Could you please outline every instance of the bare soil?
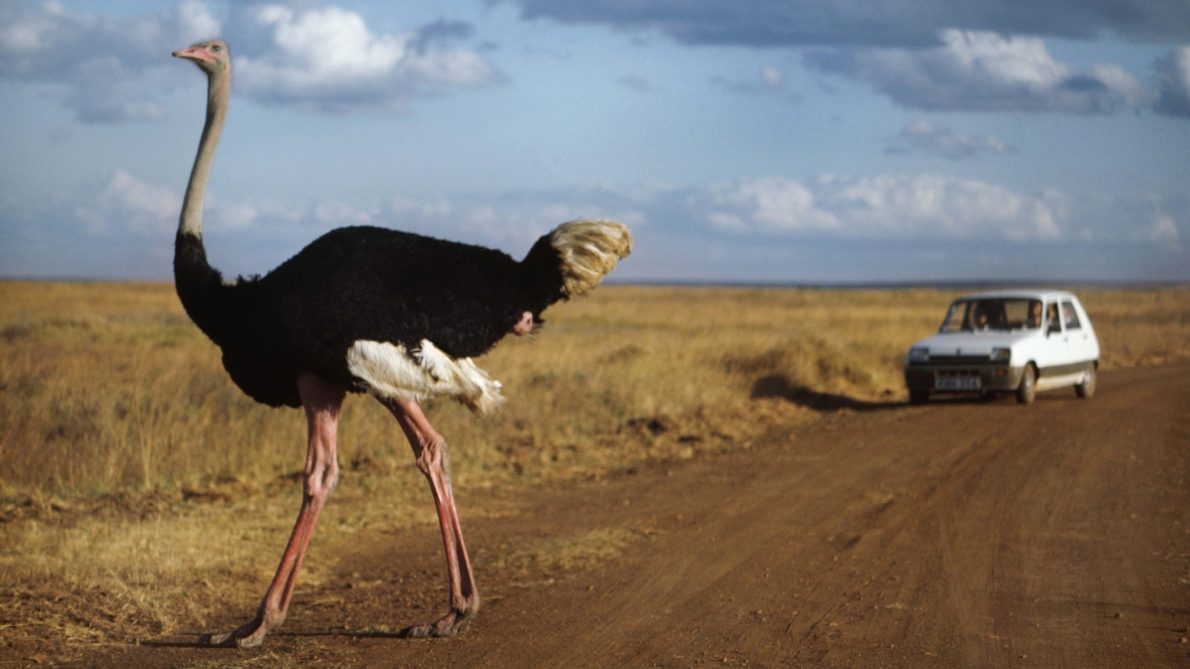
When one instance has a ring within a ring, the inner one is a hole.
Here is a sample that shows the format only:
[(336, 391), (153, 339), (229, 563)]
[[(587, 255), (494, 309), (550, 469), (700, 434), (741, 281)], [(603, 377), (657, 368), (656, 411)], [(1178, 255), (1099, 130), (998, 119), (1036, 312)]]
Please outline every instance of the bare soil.
[[(755, 667), (1183, 667), (1190, 665), (1190, 484), (1190, 364), (1103, 372), (1096, 397), (1079, 401), (1071, 390), (1042, 393), (1030, 408), (1005, 397), (996, 401), (941, 400), (922, 407), (851, 402), (808, 427), (774, 429), (750, 450), (642, 467), (596, 481), (502, 491), (463, 491), (459, 504), (485, 607), (467, 633), (448, 640), (404, 640), (390, 634), (404, 625), (432, 620), (445, 609), (443, 562), (436, 528), (363, 535), (344, 551), (338, 574), (317, 587), (299, 587), (288, 622), (256, 650), (195, 648), (199, 628), (132, 646), (95, 648), (78, 666), (139, 667), (276, 666), (461, 667), (685, 667), (726, 664)], [(467, 519), (473, 508), (509, 508), (507, 516)], [(235, 626), (251, 611), (228, 610), (221, 627)]]

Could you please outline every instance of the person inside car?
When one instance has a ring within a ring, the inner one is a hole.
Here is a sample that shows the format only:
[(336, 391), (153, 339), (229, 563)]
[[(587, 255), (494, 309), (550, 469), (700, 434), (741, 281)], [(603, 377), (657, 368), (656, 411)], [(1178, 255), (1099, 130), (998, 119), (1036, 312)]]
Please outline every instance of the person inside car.
[(971, 325), (973, 330), (986, 330), (988, 326), (988, 317), (983, 311), (977, 308), (972, 308)]
[(1060, 327), (1057, 303), (1050, 303), (1048, 306), (1046, 323), (1048, 331), (1060, 332)]
[(1042, 315), (1043, 310), (1041, 301), (1031, 301), (1030, 312), (1028, 317), (1027, 326), (1031, 329), (1035, 329), (1041, 327)]

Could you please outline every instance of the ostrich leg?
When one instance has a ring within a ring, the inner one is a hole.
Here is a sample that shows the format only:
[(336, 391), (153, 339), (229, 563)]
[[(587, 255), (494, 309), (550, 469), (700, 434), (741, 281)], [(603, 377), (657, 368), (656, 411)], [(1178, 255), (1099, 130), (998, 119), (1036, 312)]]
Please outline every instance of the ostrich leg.
[(247, 648), (260, 645), (268, 631), (284, 621), (301, 564), (320, 512), (337, 481), (338, 471), (336, 452), (337, 427), (340, 408), (346, 392), (346, 388), (328, 383), (312, 375), (303, 373), (296, 381), (308, 421), (308, 452), (305, 470), (303, 501), (292, 533), (275, 576), (261, 602), (254, 619), (230, 632), (204, 635), (198, 641), (204, 645)]
[(418, 466), (429, 482), (438, 514), (443, 539), (450, 585), (450, 611), (435, 623), (408, 627), (400, 632), (403, 637), (447, 637), (465, 631), (479, 609), (480, 601), (465, 546), (451, 487), (449, 460), (445, 441), (430, 424), (416, 401), (389, 399), (382, 402), (395, 416), (410, 443)]

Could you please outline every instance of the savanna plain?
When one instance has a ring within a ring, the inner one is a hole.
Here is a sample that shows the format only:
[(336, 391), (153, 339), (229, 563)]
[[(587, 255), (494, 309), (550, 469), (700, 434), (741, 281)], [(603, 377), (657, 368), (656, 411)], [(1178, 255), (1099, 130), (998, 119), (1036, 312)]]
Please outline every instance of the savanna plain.
[[(634, 498), (632, 480), (649, 480), (652, 491), (687, 480), (686, 495), (733, 466), (758, 480), (793, 461), (826, 477), (831, 454), (789, 450), (789, 443), (820, 444), (843, 438), (870, 442), (852, 453), (847, 472), (870, 471), (862, 496), (839, 507), (870, 524), (910, 511), (893, 501), (913, 496), (873, 465), (891, 456), (864, 436), (896, 432), (919, 415), (941, 422), (966, 419), (992, 406), (1003, 420), (1071, 407), (1112, 407), (1110, 394), (1171, 369), (1184, 377), (1190, 357), (1190, 288), (1077, 289), (1100, 338), (1105, 399), (1017, 408), (1010, 400), (908, 408), (900, 370), (908, 344), (935, 331), (948, 303), (960, 292), (940, 289), (831, 289), (604, 286), (588, 297), (547, 310), (545, 326), (528, 338), (508, 338), (477, 363), (503, 384), (508, 403), (494, 415), (478, 420), (453, 402), (429, 402), (426, 412), (450, 445), (453, 479), (486, 607), (473, 629), (457, 640), (411, 642), (387, 637), (402, 626), (434, 619), (445, 609), (444, 574), (433, 541), (437, 521), (428, 491), (389, 412), (367, 396), (349, 396), (340, 425), (341, 480), (317, 530), (285, 629), (305, 630), (305, 636), (270, 638), (262, 651), (209, 650), (191, 657), (164, 643), (235, 624), (250, 614), (272, 574), (299, 505), (306, 430), (301, 411), (257, 406), (233, 385), (221, 367), (218, 350), (188, 321), (170, 284), (0, 282), (0, 666), (67, 663), (120, 665), (120, 652), (135, 647), (158, 666), (421, 666), (413, 659), (360, 659), (356, 641), (441, 652), (453, 643), (480, 655), (488, 618), (532, 626), (523, 602), (549, 607), (595, 589), (595, 575), (639, 560), (682, 533), (682, 513), (657, 500), (654, 512), (595, 523), (550, 519), (577, 500)], [(1163, 604), (1174, 644), (1183, 643), (1190, 606), (1190, 543), (1172, 528), (1165, 542), (1173, 604)], [(727, 649), (602, 662), (587, 657), (575, 666), (693, 666), (707, 663), (766, 664)], [(812, 621), (799, 642), (818, 654), (770, 655), (770, 666), (834, 666), (827, 648), (837, 622)], [(958, 645), (925, 651), (913, 661), (898, 661), (894, 644), (879, 657), (893, 667), (978, 659)], [(856, 557), (873, 542), (856, 533), (821, 529), (823, 546)], [(1180, 432), (1157, 476), (1185, 475), (1187, 437)], [(376, 567), (361, 556), (378, 545), (390, 548), (391, 568)], [(948, 454), (921, 466), (930, 472), (975, 461)], [(1074, 655), (1032, 666), (1112, 666)], [(912, 617), (914, 608), (895, 600), (871, 609)], [(662, 616), (677, 625), (698, 615), (677, 605)], [(776, 612), (740, 610), (741, 619), (763, 621)], [(1028, 653), (1011, 649), (1002, 655), (1025, 667)], [(785, 633), (799, 629), (799, 611), (789, 610)], [(482, 527), (521, 527), (502, 533)]]

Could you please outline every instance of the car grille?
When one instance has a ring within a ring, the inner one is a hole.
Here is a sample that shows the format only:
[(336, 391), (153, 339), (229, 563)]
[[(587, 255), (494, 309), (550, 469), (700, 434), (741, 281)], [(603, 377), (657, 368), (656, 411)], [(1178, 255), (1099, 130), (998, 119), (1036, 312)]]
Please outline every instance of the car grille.
[(987, 363), (991, 361), (987, 354), (981, 355), (930, 355), (928, 361), (932, 364), (968, 364)]
[(936, 375), (942, 377), (981, 376), (980, 371), (976, 369), (955, 369), (951, 370), (939, 370), (935, 372)]

